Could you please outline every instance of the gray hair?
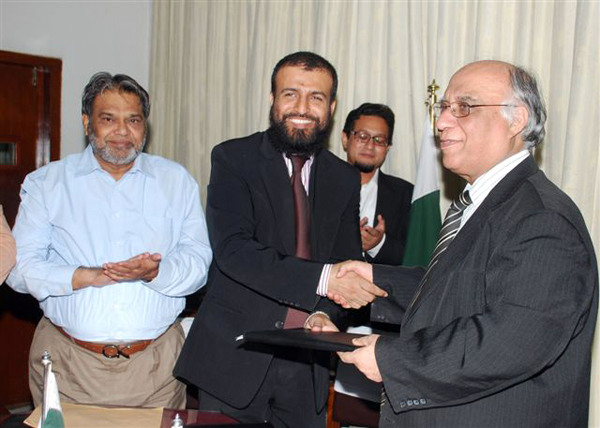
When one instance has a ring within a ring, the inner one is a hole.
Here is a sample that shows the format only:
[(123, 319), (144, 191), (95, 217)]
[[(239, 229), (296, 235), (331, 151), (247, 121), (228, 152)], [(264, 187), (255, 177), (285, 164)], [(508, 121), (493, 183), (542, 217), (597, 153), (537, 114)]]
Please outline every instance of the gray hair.
[(97, 95), (101, 94), (107, 90), (115, 90), (136, 95), (139, 99), (142, 107), (143, 118), (147, 121), (150, 110), (150, 105), (149, 96), (146, 90), (137, 82), (132, 78), (124, 74), (117, 74), (113, 76), (106, 72), (98, 72), (92, 76), (90, 80), (84, 89), (82, 100), (82, 113), (90, 117), (92, 116), (93, 103)]
[[(512, 66), (509, 70), (510, 83), (513, 93), (513, 100), (519, 105), (523, 105), (527, 110), (529, 114), (528, 121), (522, 132), (522, 138), (527, 149), (531, 149), (538, 145), (543, 139), (545, 135), (545, 123), (547, 116), (545, 105), (537, 84), (535, 77), (520, 67)], [(503, 112), (504, 116), (509, 122), (513, 120), (514, 107), (504, 107)]]

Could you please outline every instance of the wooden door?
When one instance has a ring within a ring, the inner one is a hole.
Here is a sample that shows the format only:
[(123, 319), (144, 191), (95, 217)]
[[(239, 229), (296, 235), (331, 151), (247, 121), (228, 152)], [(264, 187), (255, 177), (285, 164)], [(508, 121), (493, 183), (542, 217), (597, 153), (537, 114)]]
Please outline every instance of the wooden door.
[[(60, 152), (60, 101), (62, 60), (0, 51), (0, 202), (9, 223), (12, 227), (18, 209), (20, 185), (27, 174), (52, 160), (58, 159)], [(28, 382), (28, 353), (35, 327), (41, 315), (38, 303), (32, 296), (17, 293), (3, 284), (0, 288), (0, 405), (11, 405), (30, 401)]]

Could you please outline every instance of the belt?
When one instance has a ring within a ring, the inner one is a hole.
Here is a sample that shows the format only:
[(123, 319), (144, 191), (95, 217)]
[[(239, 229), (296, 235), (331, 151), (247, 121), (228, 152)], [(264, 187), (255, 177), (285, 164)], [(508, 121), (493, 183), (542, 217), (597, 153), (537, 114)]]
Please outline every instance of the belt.
[(122, 344), (107, 344), (83, 341), (73, 337), (66, 332), (60, 327), (53, 325), (57, 330), (74, 343), (92, 352), (101, 354), (108, 358), (118, 358), (122, 356), (129, 359), (131, 355), (145, 350), (155, 339), (138, 341)]

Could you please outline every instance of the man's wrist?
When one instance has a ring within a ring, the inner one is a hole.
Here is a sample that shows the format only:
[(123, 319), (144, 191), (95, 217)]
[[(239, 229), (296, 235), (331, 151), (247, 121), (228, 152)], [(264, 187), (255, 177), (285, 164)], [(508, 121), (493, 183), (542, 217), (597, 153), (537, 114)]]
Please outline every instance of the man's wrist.
[(373, 258), (376, 257), (379, 252), (383, 246), (386, 238), (386, 234), (384, 233), (379, 243), (370, 249), (365, 252), (369, 255), (369, 256)]
[(95, 279), (102, 272), (102, 268), (93, 268), (81, 266), (75, 269), (72, 279), (72, 289), (75, 291), (87, 287), (91, 285), (95, 285)]
[(324, 264), (321, 274), (316, 292), (316, 294), (322, 297), (326, 297), (327, 295), (329, 278), (331, 269), (333, 265), (331, 264)]
[(328, 314), (322, 311), (316, 311), (312, 313), (311, 313), (306, 320), (303, 326), (303, 328), (307, 329), (309, 325), (309, 321), (315, 316), (320, 315), (326, 317), (329, 321), (330, 319), (330, 318)]

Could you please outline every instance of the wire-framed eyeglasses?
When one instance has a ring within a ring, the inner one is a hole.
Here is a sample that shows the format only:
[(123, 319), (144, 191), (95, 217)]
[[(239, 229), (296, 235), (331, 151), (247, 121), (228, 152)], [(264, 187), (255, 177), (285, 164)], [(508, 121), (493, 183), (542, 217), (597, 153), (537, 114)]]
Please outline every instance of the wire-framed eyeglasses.
[(372, 140), (375, 145), (381, 147), (386, 147), (390, 144), (386, 136), (372, 136), (366, 132), (362, 131), (351, 131), (350, 133), (355, 136), (360, 144), (368, 144)]
[(436, 117), (440, 117), (445, 110), (449, 108), (452, 115), (457, 118), (461, 118), (470, 115), (472, 108), (485, 107), (516, 107), (512, 104), (484, 104), (472, 105), (465, 102), (461, 102), (459, 101), (450, 103), (445, 101), (441, 101), (433, 105)]

